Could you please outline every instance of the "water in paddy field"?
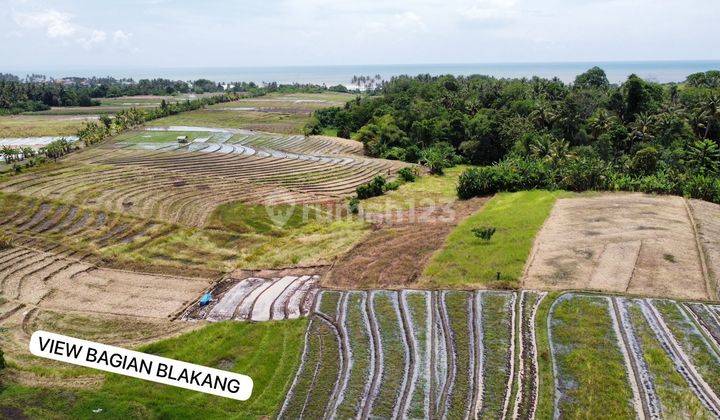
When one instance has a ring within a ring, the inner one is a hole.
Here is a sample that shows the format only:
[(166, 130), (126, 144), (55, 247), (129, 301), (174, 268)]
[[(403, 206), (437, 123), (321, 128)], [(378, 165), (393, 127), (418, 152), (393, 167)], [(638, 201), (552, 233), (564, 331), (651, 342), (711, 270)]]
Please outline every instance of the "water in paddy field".
[[(251, 81), (256, 82), (309, 83), (333, 85), (340, 84), (349, 85), (354, 75), (380, 75), (384, 80), (401, 74), (415, 75), (428, 73), (434, 75), (446, 74), (461, 75), (481, 74), (504, 78), (528, 77), (537, 76), (545, 78), (557, 77), (566, 82), (572, 82), (577, 75), (594, 66), (604, 68), (611, 83), (620, 83), (633, 73), (648, 80), (665, 83), (684, 81), (687, 75), (697, 72), (720, 69), (720, 60), (706, 60), (702, 61), (657, 61), (621, 62), (508, 63), (468, 64), (419, 64), (373, 65), (311, 66), (266, 67), (148, 68), (118, 68), (108, 67), (68, 69), (33, 69), (29, 72), (42, 73), (56, 78), (74, 76), (98, 76), (131, 77), (135, 79), (160, 77), (172, 79), (189, 80), (204, 78), (219, 82)], [(29, 71), (18, 70), (14, 72), (23, 75)]]

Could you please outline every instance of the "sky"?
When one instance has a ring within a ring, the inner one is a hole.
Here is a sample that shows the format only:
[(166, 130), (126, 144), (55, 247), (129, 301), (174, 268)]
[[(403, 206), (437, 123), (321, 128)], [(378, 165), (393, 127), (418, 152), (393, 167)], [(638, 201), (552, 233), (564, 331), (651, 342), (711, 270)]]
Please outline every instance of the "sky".
[(645, 60), (720, 60), (720, 0), (356, 0), (352, 1), (336, 0), (125, 0), (121, 1), (71, 0), (0, 0), (0, 69), (75, 68), (118, 66), (142, 68), (157, 67), (231, 67), (369, 64), (640, 61)]

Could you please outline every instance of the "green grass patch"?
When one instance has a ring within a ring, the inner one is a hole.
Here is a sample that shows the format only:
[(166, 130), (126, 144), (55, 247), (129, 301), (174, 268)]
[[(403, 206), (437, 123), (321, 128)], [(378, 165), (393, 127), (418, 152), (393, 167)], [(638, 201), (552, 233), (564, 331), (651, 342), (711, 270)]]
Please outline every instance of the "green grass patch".
[(369, 330), (364, 321), (365, 303), (362, 292), (349, 292), (347, 311), (346, 324), (352, 356), (352, 364), (344, 398), (338, 407), (337, 418), (354, 418), (360, 411), (364, 391), (371, 377), (370, 367), (371, 353)]
[[(443, 248), (434, 255), (422, 275), (422, 283), (429, 286), (512, 288), (517, 287), (535, 237), (551, 210), (557, 198), (570, 195), (565, 192), (536, 190), (511, 193), (504, 193), (496, 195), (480, 210), (463, 221), (450, 233)], [(476, 237), (472, 231), (473, 227), (494, 227), (498, 230), (488, 242)]]
[(338, 304), (342, 295), (340, 291), (325, 290), (320, 293), (319, 299), (318, 310), (332, 319), (336, 319), (337, 316)]
[(137, 143), (177, 143), (177, 137), (182, 136), (187, 136), (188, 143), (198, 138), (208, 138), (213, 134), (208, 132), (184, 131), (129, 131), (121, 134), (115, 137), (113, 141), (136, 144)]
[(263, 243), (242, 255), (238, 263), (240, 268), (272, 268), (285, 267), (289, 265), (307, 265), (328, 264), (335, 258), (349, 250), (369, 233), (369, 229), (366, 223), (356, 220), (340, 220), (330, 223), (310, 223), (300, 228), (286, 231), (281, 237), (265, 237)]
[(472, 385), (470, 379), (473, 374), (470, 363), (470, 358), (475, 356), (471, 351), (471, 335), (470, 330), (471, 326), (469, 318), (471, 311), (472, 293), (457, 291), (459, 292), (448, 292), (445, 296), (445, 303), (447, 308), (449, 320), (455, 347), (456, 365), (456, 371), (454, 385), (448, 400), (447, 417), (451, 419), (464, 418), (472, 399)]
[(240, 202), (234, 202), (221, 205), (213, 211), (207, 226), (214, 228), (220, 228), (239, 233), (246, 233), (250, 232), (263, 233), (281, 232), (287, 229), (299, 228), (319, 219), (323, 213), (315, 207), (311, 206), (280, 205), (270, 206), (247, 204)]
[(507, 388), (510, 373), (508, 363), (511, 341), (511, 312), (510, 308), (511, 294), (507, 293), (485, 292), (482, 296), (482, 320), (484, 365), (483, 370), (483, 405), (479, 414), (482, 419), (496, 419), (502, 417), (503, 410), (506, 393), (511, 392)]
[(189, 418), (193, 417), (214, 418), (248, 418), (271, 417), (276, 414), (289, 388), (299, 363), (306, 323), (306, 319), (280, 322), (252, 323), (226, 322), (213, 324), (193, 332), (142, 347), (140, 351), (250, 375), (254, 381), (253, 394), (249, 400), (242, 402), (109, 373), (102, 387), (98, 390), (28, 387), (6, 381), (0, 393), (0, 406), (3, 410), (14, 409), (30, 418), (94, 418), (93, 410), (101, 408), (101, 415), (112, 418)]
[(76, 135), (78, 131), (84, 125), (84, 119), (73, 117), (45, 116), (41, 115), (14, 115), (12, 116), (0, 116), (0, 138), (56, 136), (65, 136)]
[(554, 408), (554, 381), (553, 364), (551, 356), (547, 326), (549, 310), (552, 304), (561, 292), (549, 292), (538, 307), (535, 323), (536, 343), (537, 347), (539, 388), (537, 400), (536, 415), (537, 419), (549, 419), (553, 418)]
[(419, 372), (413, 393), (410, 397), (410, 404), (408, 413), (408, 417), (413, 418), (426, 418), (428, 414), (425, 409), (426, 387), (429, 387), (429, 378), (425, 371), (425, 366), (429, 365), (430, 352), (432, 349), (428, 347), (429, 342), (427, 327), (429, 322), (428, 301), (431, 297), (424, 292), (409, 291), (406, 296), (407, 304), (411, 319), (415, 329), (414, 331), (418, 353), (418, 359), (415, 369)]
[(395, 406), (399, 400), (405, 365), (405, 352), (403, 344), (402, 326), (397, 314), (391, 292), (375, 292), (374, 299), (374, 308), (380, 332), (380, 336), (383, 354), (383, 369), (378, 394), (374, 401), (371, 413), (371, 417), (386, 418), (391, 418)]
[(384, 195), (363, 200), (362, 207), (366, 212), (375, 213), (380, 213), (384, 212), (443, 205), (457, 201), (456, 185), (460, 174), (470, 166), (460, 165), (445, 170), (445, 175), (423, 175), (418, 177), (415, 182), (404, 183), (396, 191), (388, 191)]
[(632, 403), (633, 396), (628, 381), (624, 362), (612, 324), (609, 303), (606, 298), (586, 296), (568, 296), (557, 304), (552, 314), (552, 339), (555, 352), (561, 397), (559, 403), (560, 416), (564, 418), (591, 418), (634, 419), (636, 415)]
[(672, 333), (681, 345), (701, 375), (712, 389), (717, 393), (720, 393), (720, 360), (713, 347), (706, 341), (702, 332), (698, 329), (693, 321), (676, 302), (664, 300), (657, 300), (653, 302), (658, 310), (662, 315)]
[[(309, 345), (305, 363), (302, 369), (298, 374), (298, 379), (284, 414), (286, 418), (301, 418), (318, 419), (323, 418), (331, 398), (334, 385), (338, 378), (339, 368), (339, 357), (337, 340), (330, 328), (324, 321), (315, 317), (311, 322), (310, 330), (308, 336)], [(284, 393), (280, 398), (284, 398)]]

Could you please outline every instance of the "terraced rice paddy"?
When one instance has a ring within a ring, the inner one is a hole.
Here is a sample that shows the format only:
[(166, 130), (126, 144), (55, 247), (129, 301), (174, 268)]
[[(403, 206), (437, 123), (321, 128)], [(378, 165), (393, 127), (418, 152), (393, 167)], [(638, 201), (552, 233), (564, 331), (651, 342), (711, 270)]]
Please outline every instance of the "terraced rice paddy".
[[(239, 201), (257, 204), (294, 204), (335, 202), (353, 193), (356, 187), (379, 174), (392, 175), (405, 164), (351, 155), (357, 151), (357, 146), (349, 141), (318, 138), (305, 142), (301, 138), (250, 134), (227, 138), (226, 131), (212, 134), (232, 143), (227, 144), (209, 140), (180, 148), (176, 143), (168, 144), (168, 149), (142, 150), (141, 143), (117, 143), (89, 149), (75, 155), (54, 167), (18, 175), (0, 183), (0, 189), (32, 197), (67, 200), (82, 206), (105, 211), (117, 212), (189, 226), (203, 226), (216, 207), (224, 203)], [(270, 149), (275, 144), (286, 151)], [(323, 150), (324, 155), (311, 154)], [(183, 126), (182, 131), (193, 131)]]
[(8, 304), (18, 307), (39, 307), (57, 310), (164, 318), (172, 316), (196, 297), (207, 285), (207, 280), (129, 272), (98, 267), (84, 260), (86, 256), (78, 252), (41, 252), (31, 248), (13, 247), (0, 252), (0, 292)]
[[(404, 418), (546, 418), (538, 412), (540, 397), (550, 391), (550, 415), (558, 418), (595, 416), (599, 413), (612, 418), (717, 417), (717, 365), (709, 362), (718, 356), (708, 327), (718, 330), (718, 308), (711, 305), (569, 293), (558, 296), (543, 292), (457, 291), (322, 291), (318, 295), (298, 373), (280, 412), (280, 418)], [(549, 382), (540, 374), (549, 368), (551, 373)], [(695, 316), (701, 312), (706, 322)]]

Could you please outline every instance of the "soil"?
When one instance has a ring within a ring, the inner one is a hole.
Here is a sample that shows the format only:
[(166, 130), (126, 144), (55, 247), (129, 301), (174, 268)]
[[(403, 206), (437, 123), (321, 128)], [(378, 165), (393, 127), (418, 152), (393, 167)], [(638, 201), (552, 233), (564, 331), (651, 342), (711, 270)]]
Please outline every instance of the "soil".
[(705, 253), (706, 261), (710, 279), (710, 285), (715, 291), (713, 298), (716, 299), (720, 298), (718, 292), (720, 289), (720, 205), (699, 200), (689, 200), (689, 205), (696, 223), (699, 239)]
[(536, 239), (534, 248), (526, 270), (523, 287), (528, 288), (561, 290), (578, 289), (686, 299), (711, 299), (702, 269), (693, 226), (683, 198), (637, 194), (605, 194), (588, 198), (559, 199)]
[(337, 261), (321, 281), (322, 286), (330, 288), (353, 288), (357, 289), (384, 288), (402, 288), (414, 283), (419, 277), (432, 254), (443, 246), (445, 239), (458, 222), (481, 208), (488, 198), (478, 198), (470, 200), (455, 202), (446, 207), (437, 207), (385, 214), (364, 214), (365, 219), (372, 222), (374, 228), (367, 238)]

